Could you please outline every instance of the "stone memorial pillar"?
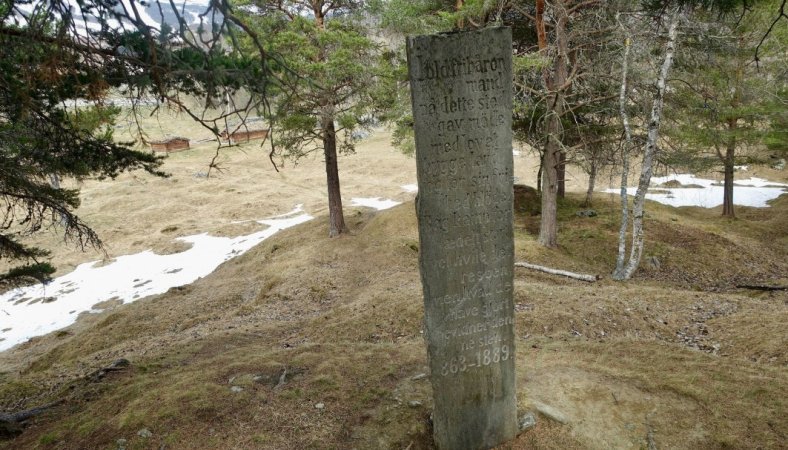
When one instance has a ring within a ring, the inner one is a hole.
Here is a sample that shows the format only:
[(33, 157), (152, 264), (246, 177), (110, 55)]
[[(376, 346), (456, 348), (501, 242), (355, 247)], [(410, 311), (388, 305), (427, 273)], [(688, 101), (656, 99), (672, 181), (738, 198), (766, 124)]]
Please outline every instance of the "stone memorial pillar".
[(425, 307), (425, 323), (434, 399), (434, 438), (440, 449), (471, 449), (488, 448), (515, 437), (517, 429), (514, 354), (513, 277), (513, 181), (511, 73), (511, 29), (492, 28), (479, 31), (442, 34), (408, 38), (407, 49), (415, 128), (418, 186), (417, 209), (420, 245), (420, 265)]

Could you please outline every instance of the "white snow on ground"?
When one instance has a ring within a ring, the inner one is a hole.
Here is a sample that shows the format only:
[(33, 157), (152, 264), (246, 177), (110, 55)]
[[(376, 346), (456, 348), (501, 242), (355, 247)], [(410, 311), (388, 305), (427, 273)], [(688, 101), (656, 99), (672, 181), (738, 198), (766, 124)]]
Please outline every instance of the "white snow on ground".
[(412, 193), (416, 193), (418, 191), (418, 187), (417, 184), (408, 184), (406, 185), (402, 185), (401, 187), (404, 191)]
[[(652, 178), (652, 189), (659, 191), (647, 193), (645, 198), (675, 207), (686, 206), (698, 206), (708, 208), (719, 206), (723, 201), (723, 187), (722, 182), (699, 178), (690, 174), (679, 174)], [(736, 205), (759, 207), (768, 207), (767, 202), (778, 197), (782, 194), (788, 193), (788, 184), (775, 183), (767, 180), (753, 177), (754, 178), (735, 180), (733, 200)], [(679, 181), (683, 185), (697, 185), (702, 187), (688, 187), (672, 188), (662, 187), (661, 184), (673, 180)], [(627, 189), (628, 195), (634, 195), (637, 189), (636, 187), (631, 187)], [(617, 193), (621, 190), (615, 188), (605, 189), (605, 192)]]
[(265, 230), (234, 238), (210, 236), (206, 233), (178, 238), (177, 240), (193, 244), (191, 248), (183, 252), (169, 255), (158, 255), (149, 250), (135, 254), (118, 257), (113, 263), (100, 267), (93, 267), (97, 261), (81, 264), (73, 272), (58, 278), (43, 286), (39, 284), (10, 291), (0, 296), (0, 340), (0, 352), (33, 337), (45, 334), (72, 324), (82, 312), (101, 312), (92, 306), (105, 300), (120, 299), (124, 304), (143, 297), (162, 293), (173, 287), (185, 285), (211, 273), (222, 263), (245, 252), (279, 231), (313, 219), (299, 206), (288, 214), (257, 222), (269, 226)]
[(351, 198), (352, 206), (361, 206), (373, 208), (379, 210), (385, 210), (400, 204), (400, 203), (393, 200), (385, 199), (378, 197), (373, 198)]

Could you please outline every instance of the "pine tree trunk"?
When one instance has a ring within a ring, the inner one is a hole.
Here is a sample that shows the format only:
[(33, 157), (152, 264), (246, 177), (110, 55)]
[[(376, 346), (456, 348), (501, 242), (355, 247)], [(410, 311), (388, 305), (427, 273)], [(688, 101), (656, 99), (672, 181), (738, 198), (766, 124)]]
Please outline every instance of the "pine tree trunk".
[[(344, 219), (339, 178), (336, 132), (334, 121), (334, 106), (329, 102), (323, 102), (321, 106), (321, 135), (323, 143), (327, 181), (327, 185), (329, 209), (329, 237), (335, 237), (348, 232)], [(315, 0), (312, 4), (316, 27), (321, 30), (325, 30), (324, 2)], [(322, 50), (318, 56), (321, 61), (326, 60)]]
[(547, 138), (543, 163), (540, 232), (538, 240), (541, 245), (552, 248), (557, 246), (557, 200), (559, 185), (559, 167), (561, 163), (561, 143), (562, 129), (561, 118), (563, 114), (563, 93), (568, 76), (567, 60), (568, 42), (568, 34), (567, 30), (568, 22), (567, 9), (562, 1), (557, 3), (554, 9), (556, 16), (554, 31), (556, 38), (556, 54), (553, 64), (552, 76), (546, 73), (544, 75), (546, 88), (553, 93), (550, 100), (547, 124)]
[(640, 177), (633, 204), (632, 231), (632, 243), (629, 259), (623, 274), (623, 279), (630, 279), (638, 267), (643, 254), (644, 240), (643, 221), (645, 210), (645, 198), (650, 182), (655, 161), (658, 155), (658, 148), (657, 144), (668, 75), (673, 62), (677, 39), (677, 30), (681, 15), (675, 10), (671, 16), (666, 49), (657, 84), (657, 91), (653, 103), (648, 128), (647, 139)]
[(344, 220), (339, 178), (335, 128), (333, 118), (323, 118), (323, 141), (327, 179), (327, 184), (329, 207), (329, 237), (335, 237), (348, 231)]
[[(734, 175), (735, 151), (737, 143), (736, 130), (738, 126), (738, 117), (730, 117), (727, 122), (729, 136), (726, 147), (726, 153), (723, 160), (724, 170), (724, 186), (723, 209), (722, 215), (725, 217), (734, 218), (735, 216), (733, 199), (734, 189)], [(737, 60), (738, 64), (734, 81), (734, 91), (731, 106), (734, 110), (740, 106), (741, 100), (741, 87), (743, 82), (744, 70), (744, 63), (740, 56)], [(741, 46), (741, 39), (738, 44)]]
[(543, 160), (540, 231), (538, 240), (541, 245), (551, 248), (557, 247), (557, 199), (558, 185), (557, 180), (558, 176), (559, 152), (559, 144), (555, 137), (555, 134), (560, 126), (560, 121), (555, 114), (550, 117), (548, 125), (548, 139)]
[(627, 110), (627, 96), (628, 86), (627, 82), (628, 72), (628, 64), (631, 45), (630, 37), (625, 38), (624, 52), (622, 64), (622, 81), (619, 96), (619, 100), (620, 114), (625, 136), (625, 141), (622, 150), (622, 167), (620, 191), (621, 209), (621, 223), (619, 232), (618, 247), (616, 266), (612, 275), (613, 279), (619, 280), (623, 279), (624, 273), (624, 266), (626, 258), (626, 237), (629, 217), (628, 198), (629, 153), (632, 147), (632, 139)]
[[(723, 210), (722, 215), (731, 218), (735, 217), (733, 200), (734, 188), (734, 173), (736, 138), (735, 136), (730, 136), (727, 146), (724, 162), (724, 187)], [(729, 130), (732, 131), (737, 127), (735, 121), (731, 121), (729, 124)]]
[(537, 35), (538, 48), (542, 53), (546, 52), (547, 47), (547, 43), (545, 26), (544, 22), (545, 0), (535, 0), (535, 24)]
[(557, 189), (557, 196), (562, 199), (565, 198), (565, 190), (566, 168), (566, 152), (560, 151), (558, 156), (557, 177), (558, 188)]

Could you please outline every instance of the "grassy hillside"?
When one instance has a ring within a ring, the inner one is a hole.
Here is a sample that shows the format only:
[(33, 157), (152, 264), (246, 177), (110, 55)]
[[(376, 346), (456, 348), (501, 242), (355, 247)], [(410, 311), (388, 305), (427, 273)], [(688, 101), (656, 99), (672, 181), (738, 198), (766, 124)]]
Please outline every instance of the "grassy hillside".
[[(181, 448), (186, 449), (431, 448), (431, 391), (422, 331), (423, 312), (418, 269), (418, 240), (413, 202), (382, 212), (348, 211), (352, 235), (326, 239), (324, 217), (283, 232), (193, 284), (84, 318), (68, 329), (38, 338), (0, 355), (0, 411), (13, 411), (61, 400), (13, 438), (0, 439), (0, 448)], [(613, 265), (617, 222), (615, 200), (598, 200), (596, 217), (576, 217), (579, 198), (569, 198), (561, 207), (560, 250), (546, 250), (536, 245), (534, 231), (538, 218), (527, 213), (530, 205), (519, 203), (515, 231), (517, 260), (606, 276), (594, 285), (517, 268), (515, 275), (518, 407), (524, 412), (551, 406), (565, 416), (566, 424), (539, 415), (537, 427), (520, 435), (512, 448), (707, 448), (778, 448), (784, 445), (788, 428), (788, 352), (788, 295), (784, 292), (763, 293), (735, 288), (737, 284), (786, 284), (788, 271), (788, 195), (767, 209), (738, 208), (738, 220), (720, 219), (717, 211), (648, 205), (646, 257), (653, 257), (630, 283), (615, 283), (606, 277)], [(131, 365), (102, 375), (94, 372), (122, 357)]]

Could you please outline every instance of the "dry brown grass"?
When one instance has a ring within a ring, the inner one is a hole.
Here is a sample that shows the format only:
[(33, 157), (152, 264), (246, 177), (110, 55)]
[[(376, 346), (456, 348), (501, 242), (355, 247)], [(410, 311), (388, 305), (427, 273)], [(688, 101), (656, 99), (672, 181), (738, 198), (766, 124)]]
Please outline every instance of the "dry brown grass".
[[(65, 405), (36, 420), (19, 438), (0, 444), (8, 448), (46, 448), (52, 441), (60, 448), (106, 448), (123, 436), (135, 448), (340, 448), (432, 448), (428, 417), (431, 402), (429, 380), (412, 378), (428, 371), (421, 331), (422, 310), (417, 267), (417, 237), (412, 202), (382, 213), (360, 212), (352, 216), (353, 235), (329, 240), (319, 220), (285, 231), (194, 284), (108, 312), (73, 328), (72, 335), (43, 337), (5, 354), (1, 362), (18, 364), (19, 372), (6, 374), (0, 396), (5, 404), (31, 405), (56, 397), (67, 398)], [(520, 436), (510, 448), (647, 448), (648, 435), (661, 448), (778, 448), (786, 432), (784, 393), (787, 387), (785, 341), (786, 297), (784, 293), (758, 297), (669, 288), (648, 280), (622, 284), (604, 280), (593, 285), (517, 271), (518, 407), (528, 411), (537, 401), (556, 407), (571, 419), (565, 426), (540, 418), (538, 427)], [(95, 383), (81, 377), (119, 356), (132, 360), (132, 368)], [(551, 255), (520, 236), (517, 252), (547, 258)], [(676, 332), (698, 333), (691, 348)], [(551, 254), (559, 264), (572, 259), (559, 249)], [(147, 439), (135, 435), (140, 428), (149, 428), (155, 435)], [(595, 268), (581, 261), (577, 267)], [(278, 383), (286, 368), (285, 383)]]
[[(328, 240), (323, 217), (278, 234), (191, 285), (85, 317), (69, 329), (43, 336), (0, 355), (0, 410), (19, 409), (63, 398), (66, 402), (32, 421), (22, 435), (0, 442), (0, 448), (117, 448), (117, 438), (128, 439), (128, 448), (212, 449), (216, 448), (267, 449), (341, 448), (430, 449), (430, 379), (415, 376), (428, 372), (422, 332), (422, 304), (418, 268), (418, 239), (412, 201), (402, 205), (384, 212), (346, 208), (352, 235)], [(590, 284), (517, 269), (515, 282), (518, 406), (524, 412), (541, 403), (556, 407), (571, 420), (565, 426), (540, 416), (537, 426), (501, 448), (571, 449), (648, 448), (650, 438), (660, 449), (781, 448), (788, 433), (787, 337), (788, 299), (785, 293), (754, 294), (732, 288), (731, 275), (746, 281), (785, 282), (787, 200), (784, 195), (770, 210), (741, 209), (737, 221), (718, 219), (714, 211), (649, 205), (647, 253), (661, 257), (660, 269), (645, 266), (629, 284), (605, 280)], [(129, 176), (110, 186), (87, 183), (85, 208), (93, 222), (118, 233), (105, 238), (124, 253), (205, 229), (235, 234), (249, 230), (225, 227), (228, 219), (243, 220), (289, 211), (294, 203), (306, 202), (308, 212), (319, 211), (323, 201), (318, 161), (308, 162), (281, 175), (265, 171), (261, 151), (230, 150), (234, 173), (208, 179), (191, 177), (211, 149), (173, 155), (167, 163), (174, 180), (150, 180)], [(544, 250), (528, 230), (533, 216), (517, 215), (516, 259), (605, 276), (611, 270), (617, 229), (614, 200), (598, 199), (596, 218), (575, 217), (579, 197), (570, 197), (561, 207), (560, 250)], [(398, 185), (413, 182), (412, 161), (385, 149), (385, 136), (375, 136), (356, 156), (343, 160), (346, 173), (375, 167), (375, 173), (347, 174), (344, 196), (386, 196), (407, 200)], [(84, 376), (122, 356), (132, 362), (131, 368), (92, 382)], [(138, 208), (133, 225), (113, 215), (130, 213)], [(149, 439), (136, 435), (144, 427), (154, 434)]]
[[(172, 176), (163, 180), (138, 172), (120, 175), (115, 181), (88, 180), (80, 184), (64, 182), (64, 186), (81, 188), (82, 205), (75, 213), (94, 228), (106, 245), (106, 254), (89, 249), (86, 253), (64, 244), (58, 230), (48, 233), (40, 233), (26, 240), (28, 244), (53, 250), (52, 260), (60, 275), (70, 272), (78, 264), (89, 261), (113, 258), (150, 249), (163, 253), (176, 251), (172, 240), (176, 237), (206, 232), (216, 235), (232, 236), (256, 231), (255, 223), (234, 224), (230, 222), (256, 220), (291, 211), (296, 204), (302, 204), (308, 213), (318, 215), (327, 212), (326, 180), (322, 153), (314, 153), (296, 162), (286, 160), (278, 173), (269, 161), (270, 141), (249, 143), (221, 150), (218, 160), (223, 172), (214, 171), (206, 178), (209, 164), (216, 152), (216, 141), (197, 142), (211, 138), (211, 133), (183, 115), (164, 108), (153, 116), (143, 115), (141, 124), (150, 139), (158, 139), (168, 135), (181, 135), (192, 139), (192, 149), (169, 154), (162, 169)], [(415, 160), (392, 148), (388, 131), (378, 130), (359, 143), (355, 155), (340, 155), (339, 164), (343, 201), (347, 208), (353, 197), (382, 197), (400, 201), (412, 200), (413, 194), (402, 191), (401, 185), (416, 183)], [(521, 184), (535, 185), (538, 160), (526, 152), (515, 158), (515, 175)], [(569, 168), (568, 189), (583, 190), (586, 178), (579, 169)], [(116, 139), (125, 141), (138, 138), (135, 123), (116, 129)], [(7, 266), (4, 259), (0, 264), (0, 270)]]

